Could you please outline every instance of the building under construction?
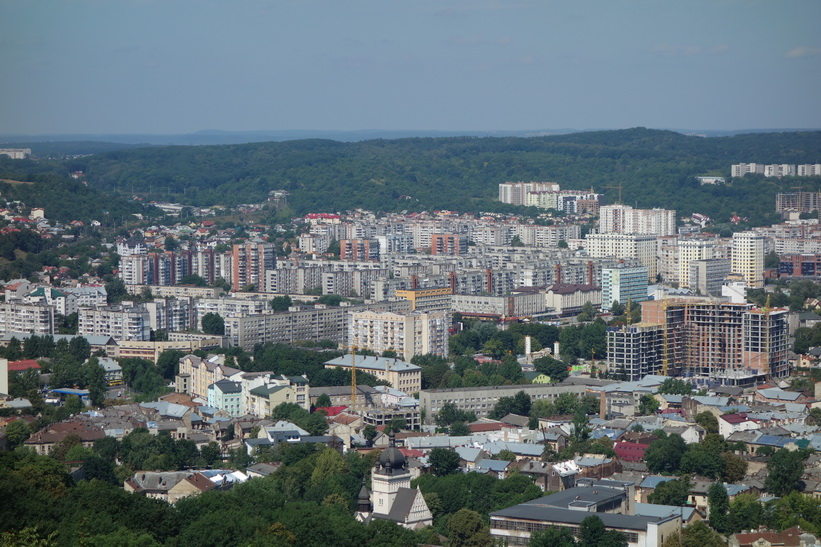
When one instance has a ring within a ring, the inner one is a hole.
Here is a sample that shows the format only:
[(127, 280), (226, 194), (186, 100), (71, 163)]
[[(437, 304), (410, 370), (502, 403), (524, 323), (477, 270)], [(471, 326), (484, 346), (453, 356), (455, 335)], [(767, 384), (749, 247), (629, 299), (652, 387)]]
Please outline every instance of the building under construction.
[(698, 378), (727, 385), (749, 385), (768, 379), (788, 376), (787, 346), (788, 334), (787, 309), (757, 308), (750, 304), (736, 304), (695, 298), (650, 301), (642, 302), (642, 323), (608, 329), (608, 370), (633, 381), (647, 374), (657, 374)]

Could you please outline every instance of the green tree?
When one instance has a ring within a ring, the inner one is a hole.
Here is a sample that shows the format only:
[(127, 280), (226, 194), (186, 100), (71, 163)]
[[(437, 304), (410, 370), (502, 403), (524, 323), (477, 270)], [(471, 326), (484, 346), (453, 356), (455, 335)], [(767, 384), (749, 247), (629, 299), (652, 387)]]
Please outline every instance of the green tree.
[(453, 436), (468, 436), (472, 433), (469, 427), (463, 422), (456, 422), (450, 425), (449, 434)]
[(581, 523), (579, 529), (579, 544), (600, 547), (627, 547), (628, 543), (623, 534), (615, 531), (607, 531), (600, 517), (593, 515), (584, 519)]
[(686, 504), (688, 499), (690, 486), (688, 477), (684, 477), (680, 479), (675, 479), (659, 483), (648, 497), (648, 501), (653, 504), (682, 506)]
[(715, 530), (725, 535), (728, 530), (728, 524), (729, 498), (726, 489), (722, 483), (716, 482), (709, 488), (708, 493), (709, 516), (710, 524)]
[(492, 542), (488, 527), (485, 524), (481, 516), (478, 512), (467, 509), (460, 509), (448, 520), (447, 525), (448, 545), (455, 547), (490, 547)]
[(686, 450), (686, 444), (680, 435), (673, 434), (666, 437), (659, 438), (652, 442), (645, 452), (645, 461), (650, 471), (655, 473), (664, 472), (674, 473), (679, 469), (682, 457)]
[(657, 391), (659, 394), (688, 395), (692, 393), (692, 386), (688, 383), (686, 381), (674, 378), (668, 378), (662, 382)]
[(202, 331), (207, 334), (220, 335), (220, 336), (225, 334), (225, 327), (224, 320), (218, 313), (209, 312), (204, 315), (202, 319)]
[(666, 539), (663, 544), (663, 547), (726, 547), (726, 541), (717, 532), (713, 530), (703, 521), (699, 520), (683, 528), (682, 533), (676, 532)]
[(568, 366), (563, 362), (548, 356), (547, 356), (534, 360), (533, 364), (537, 371), (550, 377), (552, 383), (556, 383), (561, 382), (569, 376)]
[(800, 451), (790, 451), (782, 448), (774, 453), (767, 464), (767, 474), (764, 484), (766, 491), (775, 496), (783, 496), (794, 490), (799, 490), (799, 483), (804, 470), (803, 459), (803, 453)]
[(659, 401), (651, 394), (645, 394), (640, 397), (639, 406), (639, 414), (644, 415), (650, 415), (654, 414), (659, 409), (660, 405)]
[(575, 547), (577, 544), (575, 538), (569, 528), (565, 527), (550, 527), (546, 529), (532, 533), (529, 543), (530, 547)]
[(327, 393), (323, 393), (317, 398), (316, 405), (318, 407), (328, 407), (332, 406), (332, 402), (330, 397)]
[(430, 464), (432, 473), (436, 476), (440, 477), (454, 473), (458, 470), (460, 458), (458, 454), (452, 449), (438, 447), (431, 450), (428, 459)]
[(699, 413), (695, 415), (695, 422), (699, 425), (704, 429), (706, 433), (718, 433), (718, 418), (711, 412), (706, 410)]
[(737, 533), (743, 530), (753, 530), (758, 528), (762, 522), (764, 515), (762, 504), (752, 494), (740, 494), (734, 499), (730, 505), (727, 521), (727, 533)]
[(270, 302), (271, 308), (275, 311), (287, 311), (289, 307), (293, 305), (292, 299), (287, 295), (274, 297)]
[(11, 448), (14, 448), (20, 445), (26, 440), (28, 439), (32, 432), (31, 428), (27, 422), (23, 420), (15, 420), (5, 426), (5, 434)]
[(723, 463), (723, 469), (721, 474), (722, 480), (728, 483), (735, 483), (741, 481), (746, 476), (748, 467), (748, 462), (742, 457), (731, 452), (726, 452), (721, 455)]

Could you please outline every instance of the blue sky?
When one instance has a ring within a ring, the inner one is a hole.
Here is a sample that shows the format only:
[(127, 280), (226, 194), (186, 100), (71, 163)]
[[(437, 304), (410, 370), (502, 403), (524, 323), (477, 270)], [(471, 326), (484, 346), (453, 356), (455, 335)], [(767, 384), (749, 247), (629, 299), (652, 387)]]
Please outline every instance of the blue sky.
[(0, 133), (183, 133), (209, 129), (232, 131), (304, 129), (323, 130), (499, 130), (645, 127), (688, 129), (821, 128), (821, 3), (817, 0), (634, 0), (519, 1), (515, 0), (321, 0), (1, 0), (0, 5)]

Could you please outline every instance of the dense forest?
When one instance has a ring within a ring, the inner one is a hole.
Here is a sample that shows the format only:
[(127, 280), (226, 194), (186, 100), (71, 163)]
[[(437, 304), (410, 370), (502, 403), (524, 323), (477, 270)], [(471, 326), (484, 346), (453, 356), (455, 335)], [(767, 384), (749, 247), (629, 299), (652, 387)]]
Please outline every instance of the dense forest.
[[(796, 179), (767, 180), (753, 175), (724, 186), (700, 186), (694, 176), (711, 172), (729, 177), (730, 164), (742, 162), (781, 163), (816, 163), (821, 161), (821, 132), (750, 134), (727, 137), (703, 138), (666, 131), (637, 128), (532, 138), (463, 137), (374, 140), (350, 143), (314, 139), (310, 140), (219, 146), (189, 146), (155, 147), (116, 151), (70, 160), (68, 170), (84, 170), (92, 187), (123, 192), (152, 192), (198, 205), (231, 204), (263, 201), (270, 190), (280, 189), (290, 191), (289, 205), (295, 214), (331, 209), (342, 210), (359, 207), (385, 211), (449, 208), (462, 211), (499, 210), (496, 200), (499, 182), (523, 180), (557, 181), (564, 188), (592, 188), (605, 194), (611, 204), (619, 198), (615, 186), (622, 185), (624, 202), (641, 207), (670, 207), (683, 213), (702, 212), (722, 222), (733, 213), (761, 221), (772, 219), (775, 193), (797, 185)], [(802, 179), (805, 190), (821, 187), (821, 178)]]

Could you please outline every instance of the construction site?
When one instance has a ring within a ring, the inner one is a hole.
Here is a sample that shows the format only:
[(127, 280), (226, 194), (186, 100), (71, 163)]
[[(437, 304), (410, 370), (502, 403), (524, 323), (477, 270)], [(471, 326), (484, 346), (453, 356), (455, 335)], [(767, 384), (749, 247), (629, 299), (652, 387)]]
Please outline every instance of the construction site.
[(688, 378), (700, 385), (718, 385), (749, 386), (761, 382), (787, 376), (789, 371), (787, 356), (788, 338), (787, 310), (782, 308), (756, 307), (751, 304), (739, 304), (717, 301), (713, 299), (691, 297), (642, 302), (642, 322), (635, 324), (608, 328), (607, 336), (608, 352), (608, 371), (617, 377), (635, 381), (647, 374), (657, 374)]

